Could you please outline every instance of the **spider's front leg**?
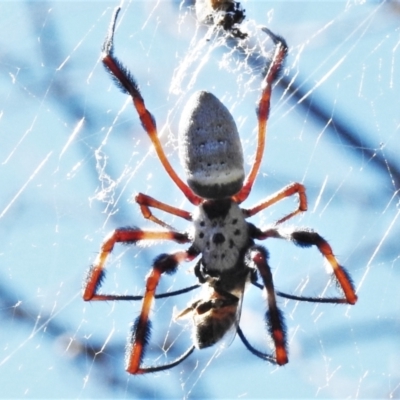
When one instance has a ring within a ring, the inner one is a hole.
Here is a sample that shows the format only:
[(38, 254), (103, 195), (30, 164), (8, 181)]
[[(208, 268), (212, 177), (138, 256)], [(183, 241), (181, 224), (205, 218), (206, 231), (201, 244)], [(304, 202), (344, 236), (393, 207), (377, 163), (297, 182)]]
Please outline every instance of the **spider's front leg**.
[(234, 196), (234, 200), (239, 204), (245, 200), (250, 193), (259, 170), (264, 152), (265, 144), (267, 123), (269, 115), (272, 90), (272, 85), (278, 76), (288, 51), (288, 47), (285, 40), (281, 37), (276, 35), (267, 28), (262, 29), (271, 39), (275, 46), (275, 50), (271, 60), (265, 77), (262, 82), (262, 91), (257, 108), (258, 128), (258, 140), (255, 158), (251, 169), (241, 190)]
[(146, 106), (138, 85), (134, 77), (129, 71), (118, 59), (114, 54), (114, 34), (116, 21), (121, 7), (117, 7), (114, 13), (109, 31), (103, 46), (103, 55), (102, 62), (106, 69), (111, 75), (117, 86), (125, 93), (131, 96), (135, 108), (138, 114), (143, 127), (150, 139), (153, 145), (159, 159), (166, 172), (179, 188), (190, 202), (195, 205), (199, 205), (202, 201), (200, 197), (194, 194), (188, 186), (177, 174), (170, 163), (162, 147), (158, 134), (155, 119)]

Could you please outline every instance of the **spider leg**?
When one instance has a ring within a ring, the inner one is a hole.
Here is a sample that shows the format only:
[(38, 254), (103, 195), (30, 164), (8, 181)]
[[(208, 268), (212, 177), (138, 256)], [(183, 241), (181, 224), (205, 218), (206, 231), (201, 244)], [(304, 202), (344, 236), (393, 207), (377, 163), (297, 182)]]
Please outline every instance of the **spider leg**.
[(318, 302), (327, 302), (336, 303), (355, 304), (357, 300), (354, 285), (347, 271), (338, 262), (336, 258), (333, 254), (332, 249), (328, 242), (316, 232), (310, 229), (294, 229), (291, 231), (285, 230), (278, 228), (273, 228), (263, 231), (259, 230), (256, 228), (253, 233), (253, 238), (256, 239), (263, 240), (269, 238), (275, 238), (288, 240), (293, 242), (300, 247), (308, 247), (315, 245), (328, 262), (332, 268), (336, 282), (343, 292), (345, 298), (327, 298), (329, 299), (296, 296), (281, 294), (284, 297), (298, 300)]
[(261, 352), (253, 347), (249, 342), (243, 333), (243, 332), (238, 324), (237, 329), (237, 331), (238, 335), (246, 347), (251, 353), (264, 360), (267, 361), (271, 362), (272, 364), (276, 364), (276, 360), (275, 359), (272, 355)]
[[(286, 346), (286, 331), (284, 322), (284, 318), (276, 303), (276, 299), (271, 270), (268, 261), (268, 254), (266, 249), (260, 246), (252, 246), (249, 250), (248, 255), (250, 263), (254, 264), (259, 272), (263, 282), (267, 297), (268, 309), (266, 316), (266, 321), (269, 332), (274, 342), (276, 351), (276, 363), (280, 365), (285, 365), (288, 361)], [(244, 344), (248, 347), (242, 337), (241, 338)]]
[(147, 373), (163, 371), (174, 367), (178, 365), (183, 361), (189, 356), (192, 354), (195, 349), (195, 346), (191, 346), (187, 351), (175, 360), (172, 362), (164, 364), (159, 366), (151, 367), (140, 368), (136, 374), (140, 374)]
[(263, 28), (263, 31), (269, 35), (275, 45), (275, 51), (271, 61), (266, 75), (262, 82), (262, 91), (257, 110), (258, 126), (258, 140), (255, 158), (250, 172), (241, 190), (234, 196), (234, 200), (238, 203), (243, 202), (249, 195), (259, 170), (263, 155), (265, 146), (266, 132), (267, 123), (270, 109), (270, 102), (272, 89), (272, 85), (278, 75), (285, 58), (288, 50), (288, 46), (283, 38), (274, 34), (268, 28)]
[(172, 240), (179, 243), (186, 243), (191, 242), (187, 234), (171, 231), (144, 231), (133, 228), (120, 228), (111, 233), (102, 244), (100, 253), (88, 273), (83, 293), (84, 301), (96, 300), (100, 301), (113, 300), (142, 300), (142, 309), (140, 315), (134, 323), (126, 354), (126, 368), (129, 373), (136, 374), (159, 371), (170, 368), (178, 364), (188, 357), (193, 352), (194, 346), (187, 350), (182, 356), (170, 363), (155, 367), (141, 368), (140, 366), (146, 346), (150, 337), (151, 324), (149, 316), (153, 299), (167, 297), (185, 293), (198, 287), (200, 285), (194, 285), (190, 287), (172, 292), (156, 295), (155, 292), (162, 274), (171, 274), (175, 272), (179, 264), (185, 261), (192, 261), (199, 253), (191, 247), (185, 251), (180, 251), (170, 254), (161, 254), (154, 261), (152, 269), (146, 278), (146, 288), (144, 296), (107, 295), (98, 293), (102, 281), (105, 275), (105, 264), (108, 256), (114, 248), (115, 243), (133, 244), (141, 240)]
[(244, 214), (246, 218), (250, 217), (254, 215), (268, 207), (280, 201), (285, 198), (289, 197), (293, 195), (298, 194), (299, 200), (298, 208), (284, 217), (278, 220), (275, 225), (281, 224), (301, 212), (307, 211), (307, 199), (304, 185), (297, 183), (292, 183), (275, 193), (268, 197), (268, 198), (257, 205), (249, 209), (243, 209)]
[(111, 75), (114, 81), (123, 92), (130, 95), (141, 121), (142, 125), (152, 142), (158, 157), (169, 176), (181, 190), (187, 198), (192, 204), (197, 205), (201, 203), (201, 198), (195, 195), (192, 191), (179, 177), (169, 162), (162, 147), (158, 136), (155, 119), (145, 106), (144, 100), (141, 94), (137, 83), (135, 79), (125, 66), (114, 56), (113, 47), (114, 34), (116, 22), (120, 7), (117, 7), (114, 13), (108, 34), (103, 47), (103, 56), (102, 61), (107, 70)]
[(105, 264), (108, 257), (114, 247), (115, 243), (135, 244), (137, 242), (141, 240), (172, 240), (178, 243), (189, 243), (190, 240), (187, 234), (171, 231), (144, 231), (134, 228), (120, 228), (112, 232), (104, 241), (101, 247), (101, 249), (94, 263), (89, 270), (84, 284), (83, 299), (86, 301), (101, 300), (99, 301), (110, 300), (115, 300), (114, 296), (105, 295), (97, 293), (105, 276)]
[(175, 229), (161, 220), (154, 216), (150, 209), (150, 207), (156, 208), (171, 214), (182, 218), (188, 221), (192, 221), (192, 215), (188, 212), (179, 208), (174, 207), (159, 201), (149, 196), (142, 193), (135, 196), (135, 201), (139, 204), (142, 214), (145, 218), (150, 220), (158, 224), (167, 229), (175, 231)]
[[(114, 301), (136, 301), (143, 300), (144, 296), (142, 295), (125, 295), (115, 294), (111, 295), (105, 294), (97, 294), (95, 300)], [(200, 284), (196, 284), (191, 286), (173, 291), (157, 294), (153, 297), (156, 299), (167, 298), (180, 295), (191, 291), (200, 287)]]
[[(329, 303), (334, 304), (343, 303), (347, 304), (347, 303), (346, 299), (338, 298), (322, 298), (316, 297), (298, 296), (290, 294), (288, 294), (277, 290), (276, 289), (275, 294), (280, 297), (292, 300), (309, 302), (318, 303)], [(262, 290), (264, 287), (263, 285), (255, 281), (250, 282), (258, 288)], [(175, 292), (170, 292), (173, 293)]]
[(175, 272), (179, 264), (185, 261), (191, 261), (198, 255), (190, 249), (187, 251), (180, 251), (170, 254), (161, 254), (155, 259), (151, 270), (146, 279), (146, 287), (143, 299), (141, 313), (133, 325), (132, 334), (129, 340), (126, 352), (126, 371), (132, 374), (139, 374), (158, 371), (170, 368), (178, 364), (191, 354), (192, 348), (179, 358), (170, 364), (154, 367), (141, 367), (142, 361), (146, 347), (150, 338), (151, 328), (151, 323), (149, 317), (151, 306), (155, 297), (155, 292), (163, 273), (170, 274)]

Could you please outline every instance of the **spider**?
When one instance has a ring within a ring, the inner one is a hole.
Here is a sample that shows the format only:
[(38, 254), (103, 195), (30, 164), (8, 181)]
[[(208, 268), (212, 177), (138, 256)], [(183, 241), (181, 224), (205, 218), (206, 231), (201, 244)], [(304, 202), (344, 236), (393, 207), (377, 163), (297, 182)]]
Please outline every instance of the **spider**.
[[(254, 160), (249, 173), (245, 176), (241, 141), (233, 118), (226, 107), (211, 93), (204, 91), (195, 93), (185, 106), (179, 128), (179, 146), (180, 156), (186, 175), (186, 183), (179, 177), (167, 159), (158, 137), (155, 120), (146, 107), (135, 79), (116, 57), (113, 50), (114, 33), (119, 7), (114, 13), (109, 31), (103, 47), (103, 64), (122, 91), (131, 96), (135, 108), (162, 165), (172, 180), (195, 208), (192, 213), (162, 202), (140, 192), (135, 198), (144, 217), (161, 226), (163, 230), (143, 230), (137, 227), (116, 229), (105, 238), (99, 254), (88, 272), (84, 283), (83, 296), (84, 301), (142, 300), (141, 311), (133, 325), (126, 352), (126, 370), (133, 375), (169, 369), (184, 361), (194, 350), (212, 346), (229, 332), (237, 333), (246, 348), (255, 355), (274, 364), (285, 365), (288, 361), (284, 318), (277, 304), (276, 296), (296, 300), (323, 303), (356, 304), (357, 298), (352, 281), (345, 269), (337, 261), (328, 242), (312, 229), (281, 229), (282, 223), (308, 209), (305, 188), (301, 183), (292, 183), (250, 208), (246, 209), (238, 207), (249, 195), (259, 170), (264, 148), (272, 85), (284, 61), (288, 48), (284, 39), (263, 28), (274, 44), (274, 53), (263, 81), (257, 110), (258, 126), (258, 142)], [(254, 242), (271, 238), (284, 239), (302, 247), (315, 246), (333, 269), (333, 277), (343, 294), (338, 297), (308, 297), (286, 294), (275, 290), (267, 250)], [(143, 359), (150, 337), (150, 313), (153, 300), (186, 293), (199, 287), (203, 288), (203, 295), (177, 316), (191, 316), (193, 320), (193, 345), (175, 361), (157, 366), (143, 366)], [(151, 240), (166, 240), (188, 245), (187, 249), (157, 256), (146, 279), (144, 296), (101, 294), (100, 287), (105, 274), (105, 264), (116, 243), (132, 244)], [(245, 287), (248, 282), (264, 290), (268, 307), (265, 317), (267, 329), (275, 349), (275, 354), (264, 353), (254, 348), (245, 337), (239, 325), (240, 309)], [(294, 195), (298, 195), (298, 208), (274, 223), (272, 228), (263, 230), (245, 220), (283, 199)], [(156, 290), (162, 275), (175, 273), (181, 263), (195, 261), (194, 273), (198, 281), (195, 285), (171, 292), (158, 294)], [(154, 208), (191, 222), (189, 232), (180, 232), (152, 214)], [(258, 283), (258, 275), (262, 283)]]

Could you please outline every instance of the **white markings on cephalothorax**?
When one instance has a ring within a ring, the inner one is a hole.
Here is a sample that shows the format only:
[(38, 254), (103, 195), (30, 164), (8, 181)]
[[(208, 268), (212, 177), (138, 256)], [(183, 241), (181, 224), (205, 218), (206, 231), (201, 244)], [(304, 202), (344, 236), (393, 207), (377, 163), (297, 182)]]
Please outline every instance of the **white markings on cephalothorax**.
[(248, 244), (249, 238), (248, 229), (248, 225), (244, 218), (242, 211), (235, 202), (228, 200), (228, 206), (229, 210), (221, 215), (217, 213), (211, 217), (207, 211), (207, 204), (203, 204), (197, 208), (193, 216), (194, 230), (193, 234), (194, 240), (194, 244), (202, 254), (202, 261), (204, 266), (210, 271), (225, 271), (235, 267), (239, 259), (241, 252)]

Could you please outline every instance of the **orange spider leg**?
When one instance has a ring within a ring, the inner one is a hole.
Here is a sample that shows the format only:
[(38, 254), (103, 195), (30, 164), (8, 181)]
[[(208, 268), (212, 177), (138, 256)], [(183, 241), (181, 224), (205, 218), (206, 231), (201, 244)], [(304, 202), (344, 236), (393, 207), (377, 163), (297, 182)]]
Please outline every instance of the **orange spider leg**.
[(120, 8), (118, 7), (115, 11), (109, 31), (103, 47), (103, 57), (102, 61), (107, 70), (113, 77), (117, 84), (123, 92), (129, 94), (137, 111), (143, 127), (149, 136), (156, 151), (158, 157), (167, 173), (192, 204), (197, 205), (201, 203), (202, 199), (193, 193), (191, 189), (181, 180), (169, 162), (165, 154), (158, 136), (155, 120), (146, 107), (138, 86), (134, 78), (113, 54), (113, 40), (116, 21)]
[[(172, 365), (168, 364), (157, 367), (153, 367), (141, 368), (141, 365), (144, 352), (150, 337), (151, 324), (149, 318), (152, 304), (155, 297), (155, 293), (161, 277), (163, 273), (169, 274), (175, 272), (179, 264), (185, 261), (191, 261), (198, 255), (190, 251), (181, 251), (171, 254), (163, 254), (157, 257), (150, 272), (146, 278), (146, 288), (142, 303), (142, 307), (140, 315), (133, 325), (132, 336), (129, 342), (126, 355), (126, 371), (132, 374), (140, 374), (170, 368)], [(179, 363), (192, 353), (194, 347), (191, 347), (186, 353), (172, 364)]]
[(266, 250), (260, 246), (255, 246), (251, 249), (250, 256), (260, 274), (266, 292), (268, 305), (268, 311), (266, 315), (266, 320), (269, 331), (274, 341), (276, 353), (276, 360), (277, 364), (282, 365), (288, 363), (288, 357), (286, 347), (286, 333), (283, 315), (276, 303), (276, 299), (271, 270), (268, 264), (268, 255)]
[(271, 38), (276, 46), (272, 60), (267, 73), (262, 83), (262, 91), (257, 110), (258, 126), (258, 141), (255, 158), (250, 172), (241, 190), (234, 196), (234, 200), (238, 203), (243, 202), (249, 195), (258, 173), (264, 152), (265, 145), (267, 121), (269, 116), (272, 85), (278, 75), (288, 50), (287, 44), (284, 39), (274, 34), (268, 28), (262, 28)]
[(175, 229), (161, 220), (154, 216), (150, 209), (152, 207), (164, 211), (168, 213), (182, 218), (188, 221), (192, 221), (192, 217), (191, 213), (186, 211), (169, 205), (159, 201), (150, 196), (140, 193), (135, 196), (135, 201), (139, 204), (142, 214), (145, 218), (150, 220), (168, 229), (176, 230)]
[(297, 193), (299, 197), (299, 203), (298, 208), (284, 217), (278, 220), (275, 224), (280, 224), (296, 215), (301, 212), (307, 211), (307, 199), (305, 191), (305, 186), (299, 183), (292, 183), (275, 193), (268, 197), (268, 198), (257, 205), (249, 209), (243, 209), (244, 214), (246, 218), (250, 217), (254, 215), (268, 207), (280, 201), (285, 198), (289, 197)]
[[(356, 303), (358, 298), (355, 292), (354, 285), (350, 277), (345, 268), (340, 265), (334, 255), (331, 247), (328, 242), (317, 233), (309, 229), (296, 229), (291, 232), (283, 231), (278, 228), (274, 228), (264, 231), (260, 231), (253, 233), (253, 237), (260, 240), (269, 238), (270, 237), (289, 240), (301, 247), (308, 247), (315, 245), (333, 269), (333, 273), (336, 281), (343, 292), (345, 298), (331, 298), (327, 299), (319, 298), (304, 298), (305, 301), (324, 302), (346, 303), (353, 305)], [(285, 297), (291, 298), (288, 296), (282, 296)]]
[(86, 301), (101, 300), (99, 301), (109, 300), (110, 296), (99, 294), (97, 293), (105, 274), (105, 264), (108, 257), (114, 247), (115, 243), (129, 243), (133, 244), (141, 240), (172, 240), (179, 243), (189, 243), (190, 241), (189, 237), (185, 234), (177, 232), (165, 231), (143, 231), (139, 229), (129, 228), (120, 228), (112, 232), (104, 241), (101, 247), (101, 249), (94, 263), (89, 270), (85, 281), (83, 293), (83, 299)]

